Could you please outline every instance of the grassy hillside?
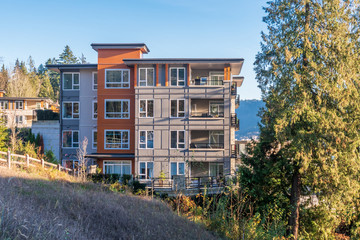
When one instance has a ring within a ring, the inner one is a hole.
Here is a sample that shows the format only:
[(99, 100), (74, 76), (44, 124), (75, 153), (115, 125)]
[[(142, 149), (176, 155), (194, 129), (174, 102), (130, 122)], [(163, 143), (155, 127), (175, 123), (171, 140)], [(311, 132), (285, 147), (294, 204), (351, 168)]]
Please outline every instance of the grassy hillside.
[(255, 135), (255, 136), (260, 134), (259, 133), (258, 123), (261, 119), (257, 116), (258, 112), (261, 107), (264, 107), (264, 103), (260, 100), (241, 100), (239, 108), (237, 109), (236, 110), (237, 115), (240, 120), (240, 130), (236, 132), (236, 138), (238, 139), (245, 138), (249, 138)]
[(82, 183), (64, 173), (53, 171), (48, 172), (38, 169), (17, 171), (0, 168), (0, 239), (216, 239), (200, 225), (191, 222), (174, 214), (169, 207), (160, 201), (114, 193), (99, 185), (88, 183)]

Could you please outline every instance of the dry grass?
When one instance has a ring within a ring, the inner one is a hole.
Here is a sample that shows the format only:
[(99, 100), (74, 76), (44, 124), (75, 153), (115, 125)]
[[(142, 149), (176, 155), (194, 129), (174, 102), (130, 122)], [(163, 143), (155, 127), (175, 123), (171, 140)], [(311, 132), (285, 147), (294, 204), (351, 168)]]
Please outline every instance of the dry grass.
[(145, 199), (138, 197), (112, 193), (102, 186), (89, 183), (82, 183), (67, 175), (54, 170), (48, 171), (38, 169), (14, 171), (0, 168), (0, 239), (215, 239), (216, 237), (207, 231), (201, 226), (191, 222), (174, 214), (166, 205), (159, 201)]

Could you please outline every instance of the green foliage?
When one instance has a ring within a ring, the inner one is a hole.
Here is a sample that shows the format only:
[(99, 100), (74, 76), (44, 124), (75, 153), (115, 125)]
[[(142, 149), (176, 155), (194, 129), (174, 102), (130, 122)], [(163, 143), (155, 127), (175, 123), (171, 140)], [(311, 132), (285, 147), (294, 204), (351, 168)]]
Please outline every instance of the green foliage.
[[(79, 61), (77, 57), (74, 54), (68, 45), (66, 45), (63, 51), (59, 56), (59, 58), (58, 62), (62, 64), (74, 64), (79, 63)], [(83, 58), (85, 58), (84, 55)]]
[(44, 160), (48, 162), (55, 163), (53, 164), (58, 164), (59, 162), (56, 157), (53, 151), (51, 150), (45, 150), (44, 153), (45, 157), (44, 155)]

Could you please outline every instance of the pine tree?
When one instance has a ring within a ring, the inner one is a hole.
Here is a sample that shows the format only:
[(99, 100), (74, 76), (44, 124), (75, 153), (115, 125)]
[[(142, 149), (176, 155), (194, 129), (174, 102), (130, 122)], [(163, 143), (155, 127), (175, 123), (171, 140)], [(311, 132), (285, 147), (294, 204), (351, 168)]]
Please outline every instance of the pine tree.
[(78, 59), (74, 54), (68, 45), (66, 45), (63, 51), (64, 52), (59, 55), (59, 59), (58, 62), (62, 64), (74, 64), (79, 63)]
[[(245, 166), (242, 170), (244, 187), (254, 187), (259, 198), (264, 200), (268, 195), (276, 197), (267, 200), (268, 204), (275, 199), (282, 203), (289, 202), (291, 207), (283, 209), (288, 217), (288, 235), (297, 240), (299, 233), (299, 225), (302, 224), (302, 233), (309, 238), (327, 238), (334, 235), (337, 227), (341, 223), (353, 228), (354, 233), (359, 230), (355, 212), (359, 210), (358, 200), (360, 196), (360, 161), (359, 156), (360, 130), (360, 82), (359, 13), (360, 5), (358, 0), (349, 1), (333, 0), (272, 0), (265, 9), (267, 14), (264, 20), (268, 27), (268, 34), (262, 33), (261, 52), (256, 56), (255, 69), (266, 107), (261, 113), (262, 121), (260, 142), (255, 146), (252, 158), (245, 159)], [(317, 207), (301, 208), (301, 199), (307, 199), (303, 196), (316, 196), (319, 201)]]
[(87, 64), (88, 63), (85, 56), (83, 55), (85, 54), (82, 54), (80, 60), (81, 64)]
[[(60, 85), (60, 74), (54, 71), (50, 70), (46, 70), (49, 77), (50, 81), (53, 91), (53, 96), (52, 100), (57, 101), (59, 97)], [(53, 64), (58, 64), (57, 60), (54, 58), (51, 59), (49, 58), (46, 63), (46, 65)]]

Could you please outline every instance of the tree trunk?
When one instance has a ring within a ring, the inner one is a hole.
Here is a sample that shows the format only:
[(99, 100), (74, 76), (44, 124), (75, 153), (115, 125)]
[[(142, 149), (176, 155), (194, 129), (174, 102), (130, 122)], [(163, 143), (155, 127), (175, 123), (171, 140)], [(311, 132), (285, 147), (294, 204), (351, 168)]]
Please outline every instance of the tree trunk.
[(300, 200), (301, 188), (301, 178), (298, 167), (295, 167), (294, 172), (292, 177), (292, 181), (291, 196), (290, 200), (291, 208), (291, 214), (288, 221), (287, 236), (292, 235), (292, 239), (296, 240), (298, 239), (299, 221)]

